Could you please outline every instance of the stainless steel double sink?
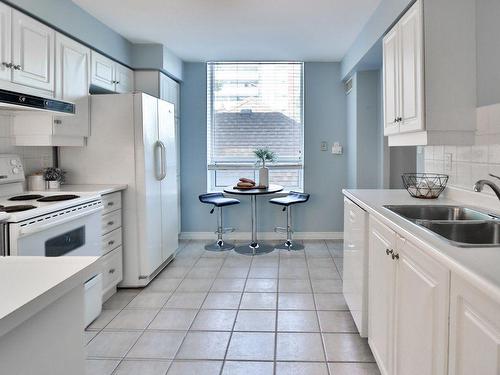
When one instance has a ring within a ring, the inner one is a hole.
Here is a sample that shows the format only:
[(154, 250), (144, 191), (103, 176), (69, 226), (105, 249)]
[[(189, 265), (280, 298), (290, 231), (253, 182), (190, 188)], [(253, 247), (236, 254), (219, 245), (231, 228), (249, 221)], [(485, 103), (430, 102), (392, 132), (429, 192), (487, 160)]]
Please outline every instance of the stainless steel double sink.
[(400, 216), (421, 226), (434, 233), (453, 245), (461, 247), (491, 247), (500, 246), (500, 221), (498, 216), (474, 209), (460, 206), (436, 205), (388, 205), (384, 207)]

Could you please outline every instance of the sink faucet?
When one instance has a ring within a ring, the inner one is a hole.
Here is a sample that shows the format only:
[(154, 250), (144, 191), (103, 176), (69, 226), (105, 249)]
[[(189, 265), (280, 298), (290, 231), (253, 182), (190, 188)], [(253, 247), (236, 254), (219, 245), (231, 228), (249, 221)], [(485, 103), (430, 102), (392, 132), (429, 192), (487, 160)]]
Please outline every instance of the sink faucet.
[[(500, 187), (496, 184), (493, 182), (489, 180), (488, 180), (483, 179), (479, 180), (474, 184), (473, 189), (476, 192), (480, 192), (484, 189), (484, 185), (488, 185), (494, 192), (499, 200), (500, 200)], [(500, 179), (500, 177), (492, 174), (490, 172), (490, 176), (495, 178)]]

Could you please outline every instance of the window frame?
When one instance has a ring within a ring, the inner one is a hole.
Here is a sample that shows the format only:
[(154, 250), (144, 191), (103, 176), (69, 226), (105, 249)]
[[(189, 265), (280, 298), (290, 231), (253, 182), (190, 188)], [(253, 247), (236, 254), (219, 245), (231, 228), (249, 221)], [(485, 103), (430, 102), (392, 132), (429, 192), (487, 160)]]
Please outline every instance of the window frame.
[(213, 66), (221, 64), (266, 64), (289, 64), (300, 65), (300, 118), (302, 129), (300, 142), (302, 146), (301, 149), (301, 156), (297, 159), (290, 160), (282, 159), (273, 163), (266, 164), (272, 174), (272, 170), (296, 170), (300, 173), (298, 177), (299, 181), (298, 186), (285, 186), (285, 190), (304, 191), (304, 167), (305, 129), (304, 114), (305, 110), (304, 79), (304, 62), (300, 61), (210, 61), (206, 63), (207, 105), (207, 129), (207, 148), (206, 152), (207, 178), (207, 192), (222, 192), (225, 186), (217, 186), (216, 179), (216, 175), (217, 171), (239, 170), (244, 171), (254, 170), (254, 178), (258, 179), (258, 168), (255, 163), (251, 163), (247, 161), (215, 162), (211, 162), (209, 155), (215, 141), (212, 132), (211, 126), (214, 122), (215, 113), (214, 108), (214, 79)]

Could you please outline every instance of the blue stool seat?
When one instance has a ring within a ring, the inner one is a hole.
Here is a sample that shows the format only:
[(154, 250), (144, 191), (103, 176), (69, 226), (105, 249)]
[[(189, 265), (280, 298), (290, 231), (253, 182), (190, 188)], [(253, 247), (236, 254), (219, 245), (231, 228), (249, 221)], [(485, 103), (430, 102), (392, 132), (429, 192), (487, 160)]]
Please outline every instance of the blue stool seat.
[(215, 232), (217, 235), (217, 241), (214, 243), (205, 245), (205, 249), (209, 251), (225, 251), (234, 249), (234, 244), (224, 242), (222, 237), (224, 233), (233, 231), (233, 228), (224, 228), (223, 226), (222, 207), (234, 205), (241, 203), (238, 199), (224, 197), (223, 193), (206, 193), (199, 195), (200, 202), (213, 205), (213, 206), (210, 212), (212, 214), (217, 206), (217, 231)]
[(237, 199), (224, 197), (223, 193), (207, 193), (199, 195), (199, 200), (203, 203), (212, 204), (217, 207), (223, 207), (238, 204), (241, 202)]
[(289, 206), (294, 204), (307, 202), (309, 199), (310, 195), (306, 193), (302, 193), (298, 192), (290, 191), (288, 195), (284, 197), (274, 198), (269, 200), (271, 201), (268, 202), (278, 205), (285, 206)]

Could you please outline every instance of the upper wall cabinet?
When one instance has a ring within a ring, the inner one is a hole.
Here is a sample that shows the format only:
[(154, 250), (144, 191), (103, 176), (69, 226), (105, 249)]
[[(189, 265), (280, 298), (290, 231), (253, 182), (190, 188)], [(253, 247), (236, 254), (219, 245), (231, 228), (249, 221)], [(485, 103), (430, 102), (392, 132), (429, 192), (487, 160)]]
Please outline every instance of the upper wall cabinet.
[(55, 88), (54, 61), (55, 31), (39, 22), (1, 3), (0, 8), (0, 87), (11, 91), (23, 91), (38, 95), (52, 96)]
[(55, 34), (54, 30), (31, 18), (13, 9), (12, 18), (12, 57), (13, 69), (12, 82), (52, 92), (54, 91), (54, 54)]
[(133, 91), (134, 87), (133, 85), (134, 81), (134, 72), (130, 69), (92, 50), (91, 55), (91, 75), (92, 73), (91, 84), (96, 87), (112, 92), (124, 93)]
[(383, 40), (384, 132), (391, 146), (442, 144), (468, 145), (474, 142), (476, 100), (475, 21), (473, 15), (475, 11), (475, 2), (468, 0), (417, 0), (386, 35)]
[(12, 12), (11, 8), (4, 4), (5, 3), (0, 3), (0, 80), (10, 81), (12, 73), (10, 66), (11, 66), (11, 22)]

